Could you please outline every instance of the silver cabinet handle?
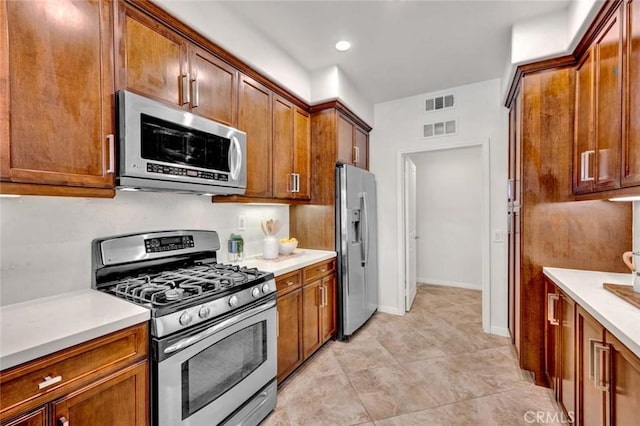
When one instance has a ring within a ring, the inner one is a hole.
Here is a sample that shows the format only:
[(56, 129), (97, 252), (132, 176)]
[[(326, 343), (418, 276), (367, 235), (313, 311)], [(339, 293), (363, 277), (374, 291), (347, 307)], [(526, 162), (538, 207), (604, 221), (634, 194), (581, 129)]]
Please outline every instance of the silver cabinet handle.
[(300, 176), (298, 173), (294, 173), (295, 179), (295, 192), (298, 193), (300, 192)]
[(323, 295), (324, 297), (323, 302), (323, 306), (328, 306), (328, 290), (326, 286), (326, 285), (323, 286), (324, 290)]
[(63, 416), (58, 419), (58, 425), (61, 426), (69, 426), (69, 420), (65, 417)]
[(294, 193), (295, 191), (295, 173), (290, 173), (290, 191), (288, 192)]
[(320, 291), (320, 307), (324, 307), (324, 302), (325, 296), (324, 298), (325, 293), (325, 289), (324, 286), (321, 286), (319, 287)]
[(358, 164), (360, 160), (359, 151), (359, 147), (355, 146), (353, 147), (354, 153), (353, 157), (354, 157), (353, 163), (356, 164)]
[[(609, 346), (595, 340), (593, 345), (594, 351), (594, 362), (595, 366), (594, 373), (594, 384), (596, 389), (600, 391), (607, 392), (609, 391), (609, 369), (607, 368), (608, 362)], [(604, 380), (602, 377), (602, 373), (601, 369), (603, 362), (603, 354), (607, 353), (607, 357), (604, 363)]]
[(590, 151), (585, 151), (581, 153), (581, 181), (585, 182), (588, 181), (593, 181), (594, 177), (589, 175), (590, 163), (590, 156), (595, 154), (595, 150), (588, 150)]
[(559, 322), (557, 318), (556, 319), (555, 306), (555, 302), (559, 299), (559, 295), (552, 293), (548, 293), (547, 298), (548, 296), (548, 302), (547, 300), (548, 308), (547, 317), (549, 324), (556, 326), (558, 326)]
[(50, 386), (56, 383), (58, 383), (62, 381), (62, 376), (60, 375), (58, 376), (53, 377), (49, 376), (46, 376), (42, 382), (38, 384), (38, 389), (41, 390)]
[(285, 284), (287, 284), (287, 287), (292, 285), (295, 283), (291, 281), (289, 281)]
[(109, 154), (109, 165), (107, 171), (107, 173), (114, 173), (115, 171), (115, 139), (113, 134), (108, 134), (106, 137), (109, 145), (108, 150)]
[(191, 103), (192, 107), (194, 108), (199, 106), (199, 87), (198, 80), (194, 78), (194, 79), (191, 80), (191, 82), (192, 102)]
[(184, 105), (190, 103), (189, 79), (189, 75), (188, 73), (181, 75), (181, 96), (182, 94), (181, 104)]

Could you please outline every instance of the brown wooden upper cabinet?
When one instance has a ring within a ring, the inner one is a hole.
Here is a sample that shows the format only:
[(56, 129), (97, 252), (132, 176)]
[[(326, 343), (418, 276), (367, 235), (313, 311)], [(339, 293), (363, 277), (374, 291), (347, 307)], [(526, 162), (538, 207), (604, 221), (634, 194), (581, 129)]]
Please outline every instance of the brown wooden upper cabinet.
[(268, 88), (245, 75), (241, 75), (239, 86), (239, 111), (238, 128), (247, 133), (247, 185), (245, 196), (254, 197), (271, 198), (273, 194), (272, 175), (272, 93)]
[(191, 43), (176, 32), (127, 3), (119, 1), (118, 26), (117, 87), (134, 91), (143, 95), (181, 107), (194, 113), (231, 126), (237, 126), (237, 89), (239, 72), (233, 67), (204, 49)]
[(624, 0), (601, 27), (590, 47), (579, 60), (576, 70), (576, 98), (574, 144), (573, 194), (587, 194), (640, 185), (640, 125), (637, 119), (640, 114), (640, 96), (638, 91), (640, 84), (640, 8), (638, 0)]
[(622, 186), (633, 186), (640, 185), (640, 121), (637, 117), (640, 117), (640, 0), (625, 0), (624, 6), (625, 10), (625, 21), (623, 38), (624, 54), (626, 59), (623, 74), (623, 125)]
[(310, 200), (311, 143), (310, 134), (310, 117), (307, 112), (295, 106), (290, 102), (279, 96), (273, 96), (273, 181), (275, 198)]
[(0, 176), (3, 182), (1, 191), (11, 193), (59, 195), (113, 196), (115, 162), (113, 133), (114, 123), (112, 112), (113, 92), (112, 14), (110, 2), (33, 2), (11, 1), (0, 3)]
[(343, 114), (339, 113), (338, 118), (337, 145), (338, 161), (348, 164), (351, 164), (359, 168), (368, 169), (368, 132), (363, 129)]

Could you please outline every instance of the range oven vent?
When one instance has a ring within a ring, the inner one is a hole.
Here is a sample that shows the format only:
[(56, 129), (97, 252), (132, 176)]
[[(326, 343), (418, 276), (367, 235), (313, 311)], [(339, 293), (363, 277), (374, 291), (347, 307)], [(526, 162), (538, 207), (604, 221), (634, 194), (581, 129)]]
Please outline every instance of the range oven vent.
[(427, 112), (438, 111), (455, 107), (455, 94), (445, 94), (447, 95), (436, 96), (438, 97), (429, 98), (425, 100), (425, 111)]
[(422, 138), (428, 138), (446, 136), (455, 135), (457, 132), (457, 120), (449, 120), (447, 121), (443, 121), (432, 123), (424, 124)]

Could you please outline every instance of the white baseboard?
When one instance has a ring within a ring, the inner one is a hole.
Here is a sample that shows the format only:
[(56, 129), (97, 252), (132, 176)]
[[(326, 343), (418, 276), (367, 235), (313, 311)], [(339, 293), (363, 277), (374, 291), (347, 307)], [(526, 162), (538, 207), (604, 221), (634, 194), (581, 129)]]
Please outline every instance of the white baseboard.
[(476, 284), (455, 282), (421, 277), (417, 277), (418, 283), (422, 283), (431, 285), (442, 286), (454, 287), (481, 291), (483, 286)]
[(397, 307), (393, 306), (387, 306), (379, 305), (377, 310), (379, 312), (397, 315), (403, 316), (405, 313), (404, 311), (400, 311)]
[(491, 326), (490, 329), (490, 333), (496, 335), (506, 337), (510, 337), (509, 329), (504, 327)]

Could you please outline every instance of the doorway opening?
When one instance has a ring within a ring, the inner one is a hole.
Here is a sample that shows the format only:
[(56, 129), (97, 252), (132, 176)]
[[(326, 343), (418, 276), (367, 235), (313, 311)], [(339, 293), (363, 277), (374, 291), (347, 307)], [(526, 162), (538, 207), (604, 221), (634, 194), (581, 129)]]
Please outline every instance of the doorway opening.
[[(485, 332), (490, 332), (490, 248), (490, 195), (489, 140), (474, 140), (454, 143), (448, 142), (415, 150), (399, 152), (399, 185), (398, 225), (399, 245), (404, 250), (399, 250), (399, 300), (404, 301), (406, 311), (410, 310), (417, 282), (482, 290), (482, 327)], [(429, 178), (428, 182), (420, 181)]]

